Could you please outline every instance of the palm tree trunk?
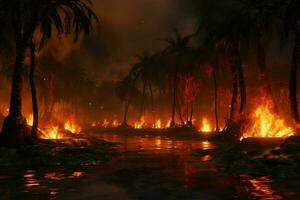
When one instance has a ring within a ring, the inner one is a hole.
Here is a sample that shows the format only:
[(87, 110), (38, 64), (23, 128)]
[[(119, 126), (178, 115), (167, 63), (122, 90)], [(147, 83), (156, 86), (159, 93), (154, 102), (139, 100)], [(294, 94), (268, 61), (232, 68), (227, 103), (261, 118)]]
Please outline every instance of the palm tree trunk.
[(193, 125), (193, 120), (194, 106), (194, 101), (191, 101), (191, 107), (190, 118), (188, 124), (188, 126), (192, 127)]
[(140, 120), (141, 119), (144, 112), (145, 103), (146, 89), (146, 81), (143, 82), (143, 87), (142, 100), (139, 114), (138, 119)]
[(234, 49), (233, 57), (234, 55), (234, 64), (236, 65), (238, 76), (239, 83), (240, 97), (240, 108), (239, 112), (242, 113), (244, 110), (245, 106), (247, 102), (246, 87), (244, 75), (244, 73), (241, 60), (241, 56), (239, 48), (240, 47), (234, 46), (233, 51)]
[(37, 93), (34, 79), (35, 67), (35, 48), (32, 42), (31, 41), (30, 48), (30, 57), (31, 59), (29, 79), (30, 81), (30, 85), (32, 98), (33, 116), (33, 124), (31, 132), (31, 134), (33, 138), (37, 138), (38, 126), (39, 115), (38, 110), (38, 106)]
[(215, 68), (213, 70), (213, 74), (214, 88), (214, 92), (215, 106), (214, 104), (215, 110), (215, 120), (216, 129), (217, 133), (220, 129), (219, 127), (218, 112), (218, 87), (216, 73), (216, 65)]
[(177, 110), (179, 117), (179, 118), (181, 122), (182, 126), (186, 125), (185, 124), (182, 114), (181, 107), (180, 106), (180, 102), (178, 98), (179, 97), (175, 97), (177, 98), (176, 102)]
[(273, 106), (276, 112), (276, 105), (274, 97), (273, 98), (271, 87), (266, 73), (267, 67), (266, 60), (266, 56), (264, 43), (262, 40), (262, 38), (259, 38), (257, 42), (257, 62), (259, 69), (259, 79), (261, 83), (261, 90), (262, 88), (261, 94), (263, 96), (267, 96), (272, 102)]
[(150, 82), (148, 82), (149, 89), (150, 91), (151, 105), (152, 112), (154, 123), (156, 120), (156, 115), (154, 107), (154, 102), (153, 91), (152, 86)]
[(235, 120), (236, 116), (236, 107), (238, 92), (238, 77), (237, 66), (233, 63), (231, 63), (232, 79), (232, 96), (230, 110), (230, 119), (231, 121)]
[(128, 101), (125, 101), (124, 104), (124, 115), (122, 125), (123, 126), (125, 127), (128, 126), (127, 121), (127, 117), (129, 105)]
[(289, 92), (291, 111), (292, 111), (292, 115), (296, 123), (300, 123), (298, 108), (297, 91), (297, 83), (298, 85), (297, 78), (298, 68), (300, 61), (299, 62), (300, 57), (299, 52), (300, 54), (300, 30), (297, 30), (295, 36), (295, 43), (293, 52), (291, 69), (290, 74)]
[(172, 110), (172, 114), (170, 126), (172, 128), (176, 127), (175, 126), (175, 120), (176, 104), (177, 88), (177, 69), (175, 69), (176, 71), (174, 75), (173, 86), (173, 99)]
[(26, 128), (27, 124), (25, 119), (22, 114), (22, 93), (23, 83), (24, 69), (25, 55), (27, 47), (26, 43), (22, 39), (22, 32), (15, 34), (17, 35), (16, 42), (16, 58), (13, 72), (11, 92), (10, 105), (9, 115), (5, 118), (2, 129), (0, 142), (1, 146), (12, 147), (21, 147), (25, 145), (27, 139)]

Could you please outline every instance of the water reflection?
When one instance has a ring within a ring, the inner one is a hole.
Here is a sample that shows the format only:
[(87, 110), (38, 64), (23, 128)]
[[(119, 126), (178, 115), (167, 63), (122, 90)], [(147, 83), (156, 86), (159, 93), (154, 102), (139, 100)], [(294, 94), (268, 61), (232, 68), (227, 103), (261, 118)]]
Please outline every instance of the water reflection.
[(176, 153), (185, 153), (189, 152), (194, 149), (200, 149), (207, 150), (215, 148), (215, 147), (212, 143), (208, 141), (190, 140), (178, 140), (167, 137), (157, 136), (159, 137), (147, 136), (131, 136), (129, 137), (125, 136), (121, 136), (110, 134), (101, 134), (99, 137), (104, 140), (114, 142), (122, 144), (118, 148), (118, 150), (125, 151), (151, 151), (151, 153), (161, 153), (167, 151), (176, 151)]
[(246, 190), (255, 198), (273, 200), (281, 200), (284, 198), (276, 194), (276, 191), (271, 188), (272, 180), (265, 176), (261, 177), (252, 177), (248, 175), (244, 174), (241, 174), (240, 177), (242, 181), (245, 185)]
[(56, 200), (60, 193), (59, 185), (58, 187), (57, 183), (62, 183), (63, 180), (67, 181), (68, 180), (80, 178), (84, 176), (85, 174), (84, 172), (78, 171), (70, 172), (63, 169), (57, 169), (57, 171), (53, 172), (40, 172), (32, 170), (26, 170), (23, 175), (24, 184), (24, 188), (23, 192), (32, 195), (36, 194), (46, 196), (48, 196), (50, 200)]

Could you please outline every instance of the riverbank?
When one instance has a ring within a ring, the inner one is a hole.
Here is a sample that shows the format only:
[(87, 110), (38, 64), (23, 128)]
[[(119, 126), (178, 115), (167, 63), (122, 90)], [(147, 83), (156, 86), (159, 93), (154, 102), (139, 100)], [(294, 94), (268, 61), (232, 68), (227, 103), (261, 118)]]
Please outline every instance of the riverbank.
[(14, 149), (0, 148), (0, 166), (12, 166), (16, 167), (21, 166), (65, 166), (88, 165), (97, 165), (112, 159), (112, 157), (119, 154), (115, 149), (118, 144), (94, 138), (78, 137), (74, 139), (44, 140), (39, 140), (36, 145), (28, 146), (21, 149)]
[(219, 143), (217, 149), (206, 151), (195, 151), (194, 156), (202, 156), (208, 154), (212, 155), (214, 163), (223, 171), (229, 173), (240, 174), (245, 173), (254, 176), (267, 176), (278, 179), (286, 179), (291, 177), (296, 178), (300, 178), (300, 137), (291, 137), (286, 139), (280, 138), (248, 138), (239, 143)]

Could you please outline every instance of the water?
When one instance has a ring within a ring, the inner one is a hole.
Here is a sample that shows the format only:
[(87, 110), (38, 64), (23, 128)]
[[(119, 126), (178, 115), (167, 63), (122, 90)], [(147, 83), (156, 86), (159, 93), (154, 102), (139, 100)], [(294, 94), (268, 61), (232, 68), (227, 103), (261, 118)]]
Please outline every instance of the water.
[(49, 199), (53, 200), (60, 199), (98, 199), (107, 200), (114, 199), (118, 200), (135, 199), (189, 199), (201, 199), (205, 200), (216, 199), (266, 199), (271, 200), (288, 199), (292, 199), (297, 194), (286, 190), (280, 185), (280, 191), (275, 189), (273, 182), (267, 177), (252, 177), (245, 174), (235, 176), (221, 172), (211, 161), (213, 158), (210, 154), (199, 157), (190, 156), (194, 149), (200, 149), (207, 150), (216, 148), (213, 144), (208, 141), (182, 140), (171, 139), (166, 137), (134, 136), (129, 137), (110, 134), (99, 134), (98, 137), (105, 140), (120, 143), (117, 149), (123, 153), (112, 160), (100, 166), (60, 167), (49, 168), (13, 169), (0, 169), (0, 199)]

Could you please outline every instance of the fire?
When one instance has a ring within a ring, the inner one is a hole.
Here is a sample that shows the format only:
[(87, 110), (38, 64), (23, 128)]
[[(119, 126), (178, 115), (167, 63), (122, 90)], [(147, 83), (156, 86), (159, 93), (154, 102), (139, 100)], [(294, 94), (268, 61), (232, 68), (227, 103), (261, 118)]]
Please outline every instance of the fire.
[(47, 129), (44, 131), (42, 131), (43, 135), (41, 135), (41, 138), (44, 139), (62, 139), (62, 137), (59, 133), (59, 128), (55, 126), (53, 127), (52, 127), (48, 129)]
[(162, 123), (160, 119), (156, 120), (156, 121), (153, 127), (153, 128), (157, 129), (161, 129), (162, 127)]
[(71, 121), (67, 121), (64, 125), (64, 129), (69, 131), (73, 133), (79, 133), (81, 130), (81, 128), (77, 125), (74, 123), (69, 122)]
[(105, 118), (102, 124), (102, 125), (104, 128), (108, 128), (110, 123), (108, 123), (110, 122), (106, 119)]
[(210, 124), (207, 118), (204, 117), (202, 120), (202, 123), (201, 132), (212, 132), (212, 129)]
[(272, 112), (272, 107), (269, 101), (266, 101), (265, 105), (262, 105), (258, 106), (251, 117), (251, 124), (249, 128), (248, 128), (243, 136), (243, 138), (252, 137), (287, 137), (293, 135), (293, 128), (289, 127), (285, 125), (285, 121), (276, 114)]
[(118, 127), (120, 125), (118, 121), (119, 120), (113, 120), (113, 122), (112, 126), (114, 127)]
[(145, 127), (145, 121), (146, 123), (144, 116), (142, 116), (139, 122), (135, 122), (134, 127), (136, 129), (140, 129)]
[(171, 119), (169, 119), (166, 125), (166, 127), (170, 127), (171, 125)]
[(31, 126), (33, 125), (33, 116), (31, 113), (26, 119), (28, 125)]

